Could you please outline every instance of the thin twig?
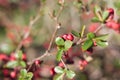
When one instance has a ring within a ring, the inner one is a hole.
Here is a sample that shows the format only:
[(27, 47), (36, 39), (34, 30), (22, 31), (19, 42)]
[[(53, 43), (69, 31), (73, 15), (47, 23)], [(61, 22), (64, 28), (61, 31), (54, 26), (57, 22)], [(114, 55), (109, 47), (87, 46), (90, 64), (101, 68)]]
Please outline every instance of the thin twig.
[(34, 19), (30, 21), (29, 26), (30, 31), (24, 34), (23, 37), (23, 38), (18, 45), (15, 51), (15, 54), (19, 49), (20, 51), (20, 47), (21, 48), (23, 44), (23, 40), (25, 39), (30, 35), (31, 29), (35, 23), (40, 17), (40, 15), (37, 15)]
[(95, 33), (99, 32), (102, 28), (104, 25), (105, 24), (101, 24), (94, 32)]
[(61, 61), (63, 64), (66, 70), (67, 69), (68, 69), (67, 65), (64, 63), (63, 59), (61, 59)]
[(50, 52), (52, 45), (53, 42), (58, 29), (60, 28), (60, 25), (58, 21), (60, 15), (63, 9), (63, 6), (61, 6), (57, 17), (55, 17), (51, 15), (50, 16), (55, 22), (55, 29), (53, 33), (51, 38), (50, 43), (47, 50), (46, 51), (43, 55), (37, 58), (36, 58), (30, 62), (28, 62), (28, 65), (30, 65), (27, 70), (28, 72), (32, 66), (32, 64), (35, 62), (33, 61), (40, 60), (45, 57), (48, 56), (52, 55), (50, 53)]
[(52, 46), (52, 44), (54, 40), (56, 33), (58, 29), (58, 23), (56, 23), (56, 27), (53, 33), (50, 43), (48, 47), (48, 50), (47, 51), (49, 52)]
[(39, 57), (34, 59), (26, 64), (30, 65), (29, 66), (27, 70), (28, 71), (29, 71), (33, 64), (36, 60), (40, 60), (45, 57), (48, 56), (50, 56), (50, 54), (46, 51), (43, 55)]
[(59, 11), (58, 12), (57, 16), (55, 16), (59, 19), (61, 12), (63, 11), (64, 5), (62, 4)]
[(78, 39), (80, 40), (76, 42), (76, 45), (78, 45), (82, 43), (87, 40), (87, 37), (83, 39)]
[(50, 16), (52, 19), (53, 17), (53, 21), (54, 20), (56, 25), (55, 28), (55, 29), (52, 36), (48, 49), (48, 52), (50, 50), (54, 39), (57, 31), (60, 27), (60, 23), (58, 21), (61, 13), (64, 7), (62, 4), (61, 6), (56, 17), (55, 17), (51, 15)]

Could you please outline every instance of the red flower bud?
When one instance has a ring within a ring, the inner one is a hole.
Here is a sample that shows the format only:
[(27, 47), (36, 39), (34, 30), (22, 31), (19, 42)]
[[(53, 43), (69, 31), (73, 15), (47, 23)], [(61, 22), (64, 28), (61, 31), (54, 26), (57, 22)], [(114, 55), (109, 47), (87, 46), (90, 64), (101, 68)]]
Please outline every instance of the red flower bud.
[(69, 40), (73, 41), (74, 39), (73, 35), (71, 34), (65, 34), (61, 37), (65, 40)]
[(106, 26), (110, 28), (112, 28), (112, 23), (113, 25), (114, 21), (110, 21), (106, 23)]
[(112, 13), (114, 16), (114, 9), (112, 8), (108, 8), (107, 10), (111, 16)]
[(26, 54), (23, 54), (22, 56), (22, 60), (26, 60)]
[(16, 72), (14, 71), (10, 73), (10, 76), (13, 78), (17, 77), (16, 76)]
[(4, 76), (8, 76), (9, 74), (9, 70), (7, 69), (3, 69), (3, 71), (2, 71), (4, 75)]
[(119, 24), (117, 23), (113, 23), (112, 25), (112, 29), (117, 30), (119, 29)]
[(112, 8), (108, 8), (107, 10), (109, 13), (107, 18), (105, 22), (107, 22), (111, 21), (114, 17), (114, 10)]
[(67, 37), (67, 39), (73, 41), (74, 39), (73, 35), (72, 34), (68, 34)]
[(88, 62), (85, 60), (80, 60), (79, 65), (80, 63), (80, 70), (82, 70), (87, 66)]
[(8, 56), (4, 54), (0, 54), (0, 60), (8, 60)]
[(11, 62), (12, 61), (16, 60), (15, 53), (11, 53), (10, 58)]
[(52, 76), (56, 74), (56, 73), (53, 67), (52, 69), (51, 67), (50, 72), (50, 73)]
[(37, 65), (38, 65), (42, 62), (39, 60), (37, 60), (34, 62), (36, 66)]
[(63, 68), (64, 68), (64, 64), (61, 62), (57, 65), (59, 66)]
[(113, 29), (114, 30), (119, 30), (120, 26), (117, 22), (113, 21), (110, 21), (106, 23), (106, 26)]

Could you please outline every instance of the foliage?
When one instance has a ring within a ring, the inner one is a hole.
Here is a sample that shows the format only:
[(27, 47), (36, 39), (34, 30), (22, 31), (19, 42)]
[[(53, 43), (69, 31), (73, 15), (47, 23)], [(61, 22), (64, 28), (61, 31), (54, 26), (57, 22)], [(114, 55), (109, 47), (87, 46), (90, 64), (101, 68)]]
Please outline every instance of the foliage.
[[(120, 15), (119, 17), (120, 9), (120, 1), (114, 0), (110, 3), (114, 5), (111, 7), (107, 7), (110, 1), (102, 0), (53, 0), (55, 1), (47, 0), (8, 0), (0, 0), (0, 80), (35, 80), (44, 79), (48, 78), (54, 80), (70, 80), (74, 79), (78, 80), (94, 80), (96, 76), (92, 73), (91, 75), (91, 71), (96, 72), (96, 74), (102, 75), (102, 68), (106, 75), (103, 77), (107, 79), (107, 74), (112, 74), (109, 72), (118, 72), (120, 65), (119, 56), (119, 47), (113, 47), (119, 45), (120, 21)], [(112, 79), (109, 75), (112, 80), (117, 75), (115, 74)], [(117, 48), (112, 51), (112, 47)], [(102, 78), (98, 78), (98, 80), (104, 79)], [(98, 54), (93, 54), (96, 53), (98, 49)], [(35, 53), (40, 53), (39, 56)], [(93, 25), (97, 23), (99, 25)], [(114, 35), (114, 38), (110, 37)], [(101, 50), (99, 53), (99, 49)], [(36, 58), (32, 57), (36, 56)], [(54, 56), (56, 57), (54, 60)], [(120, 78), (118, 75), (118, 79)]]

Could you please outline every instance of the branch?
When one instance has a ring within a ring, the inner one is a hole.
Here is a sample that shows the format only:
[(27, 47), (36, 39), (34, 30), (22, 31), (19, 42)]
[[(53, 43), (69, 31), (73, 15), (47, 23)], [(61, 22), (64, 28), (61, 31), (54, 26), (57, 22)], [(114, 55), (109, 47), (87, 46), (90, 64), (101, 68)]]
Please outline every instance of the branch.
[(67, 65), (64, 63), (63, 59), (61, 59), (61, 61), (63, 64), (66, 70), (67, 69), (68, 69)]
[(96, 33), (98, 32), (103, 28), (104, 24), (102, 24), (93, 32)]
[(53, 42), (58, 29), (60, 28), (59, 18), (62, 11), (64, 7), (63, 4), (60, 8), (57, 16), (50, 15), (50, 16), (55, 22), (55, 29), (53, 33), (51, 38), (50, 43), (47, 50), (46, 51), (43, 55), (37, 58), (36, 58), (33, 60), (29, 62), (28, 61), (28, 65), (30, 65), (27, 70), (28, 72), (32, 66), (34, 62), (34, 61), (39, 60), (40, 60), (45, 57), (52, 55), (51, 53), (50, 55), (50, 52), (52, 45)]
[[(83, 39), (80, 38), (76, 43), (76, 45), (80, 44), (87, 40), (87, 37), (86, 37)], [(101, 24), (94, 32), (95, 34), (101, 30), (103, 28), (104, 24)]]
[(29, 26), (30, 31), (24, 34), (23, 37), (23, 38), (18, 45), (15, 51), (15, 53), (19, 50), (20, 50), (23, 44), (23, 40), (27, 38), (30, 34), (31, 30), (33, 26), (38, 20), (40, 18), (40, 14), (38, 14), (34, 19), (30, 21)]

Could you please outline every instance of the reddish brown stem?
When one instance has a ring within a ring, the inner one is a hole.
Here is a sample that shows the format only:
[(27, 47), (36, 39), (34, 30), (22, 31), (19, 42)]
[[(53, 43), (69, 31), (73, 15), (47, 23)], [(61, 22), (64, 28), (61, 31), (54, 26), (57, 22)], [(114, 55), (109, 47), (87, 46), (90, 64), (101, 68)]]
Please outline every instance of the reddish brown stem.
[(50, 16), (55, 22), (55, 29), (53, 33), (51, 38), (50, 43), (47, 50), (46, 51), (43, 55), (37, 58), (36, 58), (30, 62), (28, 62), (28, 65), (30, 65), (28, 69), (26, 70), (29, 71), (29, 69), (33, 66), (31, 65), (35, 62), (33, 61), (40, 60), (45, 57), (48, 56), (53, 55), (49, 53), (51, 49), (52, 45), (53, 42), (58, 29), (60, 28), (60, 24), (59, 24), (58, 20), (63, 9), (63, 6), (61, 6), (57, 16), (55, 17), (51, 15)]
[(19, 50), (20, 50), (23, 44), (23, 40), (25, 39), (30, 35), (31, 29), (35, 23), (40, 17), (40, 15), (38, 15), (34, 18), (36, 19), (31, 20), (29, 24), (29, 27), (30, 31), (29, 32), (24, 34), (23, 37), (23, 38), (18, 45), (15, 51), (15, 53)]

